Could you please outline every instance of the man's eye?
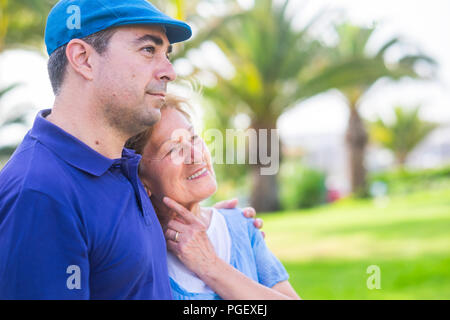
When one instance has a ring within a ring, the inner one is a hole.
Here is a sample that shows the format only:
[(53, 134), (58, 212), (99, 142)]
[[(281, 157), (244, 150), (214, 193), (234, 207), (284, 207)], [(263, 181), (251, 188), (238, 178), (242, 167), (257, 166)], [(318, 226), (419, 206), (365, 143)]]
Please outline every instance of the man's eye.
[(150, 47), (146, 47), (142, 49), (149, 53), (154, 54), (155, 52), (155, 48), (152, 46), (148, 46)]

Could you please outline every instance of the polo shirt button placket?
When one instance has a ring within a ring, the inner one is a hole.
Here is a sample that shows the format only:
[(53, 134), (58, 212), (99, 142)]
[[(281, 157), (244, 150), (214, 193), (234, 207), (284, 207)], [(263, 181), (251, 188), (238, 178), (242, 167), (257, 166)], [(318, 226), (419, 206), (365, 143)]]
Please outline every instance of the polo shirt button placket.
[(149, 210), (146, 205), (145, 198), (148, 197), (146, 193), (142, 191), (139, 187), (139, 177), (137, 173), (137, 169), (136, 170), (133, 168), (137, 168), (138, 165), (126, 158), (122, 158), (122, 170), (126, 178), (130, 181), (133, 186), (136, 196), (141, 208), (144, 221), (147, 226), (151, 226), (152, 221), (148, 213)]

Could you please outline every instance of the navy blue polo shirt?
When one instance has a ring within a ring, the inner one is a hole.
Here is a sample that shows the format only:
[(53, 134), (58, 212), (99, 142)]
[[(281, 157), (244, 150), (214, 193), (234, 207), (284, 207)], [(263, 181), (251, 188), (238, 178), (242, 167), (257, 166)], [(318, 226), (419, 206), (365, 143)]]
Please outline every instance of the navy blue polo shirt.
[(98, 153), (79, 140), (45, 119), (51, 110), (44, 110), (39, 113), (32, 128), (0, 174), (0, 299), (172, 299), (167, 268), (165, 239), (152, 205), (138, 176), (139, 155), (125, 148), (121, 159), (109, 159)]

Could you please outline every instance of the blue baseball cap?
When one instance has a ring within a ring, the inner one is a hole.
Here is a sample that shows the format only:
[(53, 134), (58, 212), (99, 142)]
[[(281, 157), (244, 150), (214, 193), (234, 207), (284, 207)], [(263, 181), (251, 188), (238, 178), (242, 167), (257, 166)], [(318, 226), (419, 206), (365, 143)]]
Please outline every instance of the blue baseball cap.
[(189, 39), (192, 34), (190, 26), (184, 22), (171, 18), (160, 11), (153, 5), (145, 0), (60, 0), (52, 9), (47, 19), (45, 34), (45, 42), (49, 56), (58, 48), (66, 44), (76, 38), (83, 38), (95, 33), (111, 27), (127, 25), (160, 25), (164, 27), (166, 31), (166, 35), (170, 43), (180, 42)]

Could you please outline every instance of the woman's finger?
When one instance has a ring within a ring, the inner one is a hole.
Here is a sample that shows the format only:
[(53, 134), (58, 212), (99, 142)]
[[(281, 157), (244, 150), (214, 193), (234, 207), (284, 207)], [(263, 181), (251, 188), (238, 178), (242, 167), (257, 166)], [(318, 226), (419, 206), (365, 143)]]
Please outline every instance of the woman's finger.
[(254, 208), (252, 207), (247, 207), (243, 209), (242, 210), (244, 214), (247, 218), (254, 218), (256, 216), (256, 212)]
[(172, 240), (168, 239), (166, 239), (166, 244), (168, 251), (169, 251), (178, 256), (178, 252), (177, 247), (178, 249), (178, 243)]
[(221, 201), (215, 204), (213, 207), (217, 209), (233, 209), (237, 207), (238, 203), (238, 199), (236, 198), (234, 199)]
[(186, 221), (186, 223), (190, 224), (194, 222), (194, 219), (190, 211), (186, 209), (186, 208), (179, 204), (175, 201), (168, 197), (163, 197), (163, 201), (166, 205), (167, 206), (178, 214), (182, 219)]
[(167, 224), (166, 229), (171, 229), (175, 231), (182, 232), (184, 232), (186, 229), (187, 225), (180, 221), (176, 220), (170, 220)]
[(166, 240), (170, 240), (176, 242), (180, 242), (181, 232), (173, 230), (174, 229), (167, 229), (164, 235), (165, 235)]
[(263, 220), (259, 218), (256, 218), (253, 223), (253, 224), (257, 229), (261, 229), (263, 226)]

